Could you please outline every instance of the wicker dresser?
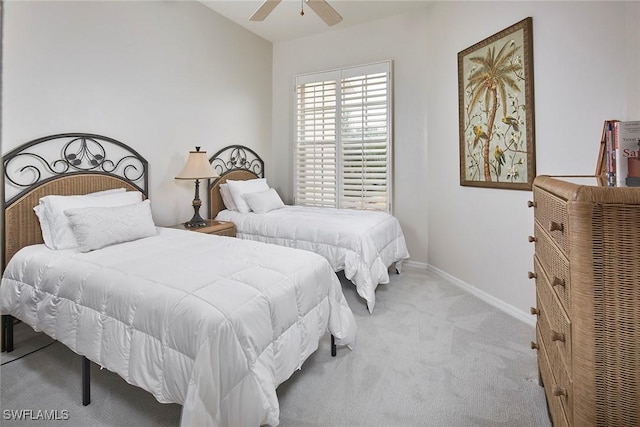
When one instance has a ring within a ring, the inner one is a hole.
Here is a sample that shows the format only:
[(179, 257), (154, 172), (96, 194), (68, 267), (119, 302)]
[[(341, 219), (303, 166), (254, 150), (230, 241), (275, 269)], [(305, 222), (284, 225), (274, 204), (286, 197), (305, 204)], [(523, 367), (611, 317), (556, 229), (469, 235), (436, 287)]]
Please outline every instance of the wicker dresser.
[(578, 184), (579, 179), (539, 176), (533, 182), (533, 201), (528, 204), (535, 209), (534, 235), (528, 239), (535, 243), (534, 266), (528, 277), (535, 278), (537, 306), (530, 310), (537, 316), (536, 340), (531, 347), (537, 350), (541, 383), (544, 387), (551, 416), (554, 426), (640, 426), (640, 188), (610, 188), (597, 186), (594, 178), (591, 185)]

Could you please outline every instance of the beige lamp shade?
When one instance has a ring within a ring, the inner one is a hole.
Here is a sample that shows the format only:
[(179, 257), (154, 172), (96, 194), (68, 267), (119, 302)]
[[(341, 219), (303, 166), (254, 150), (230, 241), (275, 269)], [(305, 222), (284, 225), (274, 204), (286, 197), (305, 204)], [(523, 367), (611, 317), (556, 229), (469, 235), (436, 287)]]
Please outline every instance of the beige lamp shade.
[(200, 147), (196, 147), (196, 151), (190, 151), (187, 161), (183, 169), (174, 179), (200, 179), (217, 178), (218, 175), (209, 162), (206, 151), (200, 151)]

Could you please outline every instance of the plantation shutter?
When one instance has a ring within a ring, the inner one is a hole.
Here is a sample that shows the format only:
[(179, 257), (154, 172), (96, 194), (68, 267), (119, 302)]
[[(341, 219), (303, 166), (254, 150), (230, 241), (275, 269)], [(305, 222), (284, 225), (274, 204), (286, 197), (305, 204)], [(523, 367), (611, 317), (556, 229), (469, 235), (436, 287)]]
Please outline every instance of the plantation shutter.
[(341, 207), (348, 208), (369, 209), (386, 211), (388, 207), (389, 123), (389, 75), (388, 70), (380, 70), (380, 66), (374, 66), (367, 70), (349, 70), (343, 74), (341, 104), (341, 138), (342, 164)]
[(337, 97), (339, 73), (330, 72), (316, 75), (307, 82), (301, 77), (297, 85), (296, 144), (296, 178), (295, 203), (301, 205), (337, 207), (336, 189), (337, 185), (337, 140), (338, 136), (337, 121)]
[(391, 62), (374, 64), (296, 77), (296, 134), (295, 203), (300, 205), (325, 206), (390, 211), (391, 169)]

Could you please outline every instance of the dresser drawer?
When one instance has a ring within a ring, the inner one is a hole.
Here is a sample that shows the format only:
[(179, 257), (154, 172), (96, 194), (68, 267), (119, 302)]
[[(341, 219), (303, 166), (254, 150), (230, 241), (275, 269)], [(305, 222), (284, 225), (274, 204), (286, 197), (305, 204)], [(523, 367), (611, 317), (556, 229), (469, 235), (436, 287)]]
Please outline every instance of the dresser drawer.
[(547, 275), (548, 280), (566, 311), (570, 312), (570, 291), (571, 287), (569, 269), (569, 261), (556, 245), (551, 242), (549, 235), (545, 232), (536, 223), (534, 231), (536, 250), (535, 248), (536, 257)]
[(538, 361), (540, 372), (542, 379), (549, 409), (554, 427), (565, 427), (571, 425), (568, 420), (565, 410), (569, 398), (573, 398), (568, 390), (565, 395), (555, 395), (563, 389), (554, 378), (549, 360), (539, 327), (536, 327), (536, 334), (538, 345)]
[(553, 366), (561, 369), (566, 372), (567, 378), (572, 378), (571, 362), (572, 352), (571, 332), (570, 321), (566, 313), (548, 282), (548, 278), (538, 262), (535, 259), (536, 283), (536, 294), (539, 313), (538, 320), (540, 331), (547, 347), (548, 355)]
[(564, 253), (567, 254), (567, 236), (568, 232), (567, 227), (567, 206), (565, 200), (534, 186), (535, 219), (543, 229), (547, 231), (552, 238), (559, 246)]

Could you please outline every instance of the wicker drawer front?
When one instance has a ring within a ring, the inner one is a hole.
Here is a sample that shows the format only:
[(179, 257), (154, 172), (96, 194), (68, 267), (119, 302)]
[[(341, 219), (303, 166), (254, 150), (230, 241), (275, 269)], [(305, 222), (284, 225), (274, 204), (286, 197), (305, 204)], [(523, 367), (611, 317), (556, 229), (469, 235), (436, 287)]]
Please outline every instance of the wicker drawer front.
[(559, 246), (566, 255), (567, 251), (567, 206), (565, 201), (558, 197), (536, 187), (534, 186), (535, 218), (542, 228), (549, 233), (553, 240), (557, 242)]
[(536, 276), (537, 302), (540, 313), (538, 320), (542, 335), (547, 345), (548, 354), (553, 366), (563, 370), (567, 372), (569, 378), (572, 377), (571, 363), (572, 351), (570, 321), (550, 286), (548, 280), (544, 271), (536, 259), (535, 264)]
[(554, 390), (559, 386), (552, 373), (552, 371), (540, 331), (539, 326), (536, 330), (536, 334), (538, 345), (538, 361), (540, 372), (543, 382), (548, 405), (554, 427), (565, 427), (570, 425), (565, 412), (565, 401), (572, 397), (570, 394), (559, 396), (554, 395)]
[(564, 390), (564, 394), (554, 396), (554, 399), (561, 401), (568, 418), (571, 422), (573, 411), (573, 394), (572, 396), (573, 387), (572, 382), (567, 371), (567, 365), (557, 341), (552, 341), (550, 335), (550, 331), (549, 323), (543, 312), (545, 306), (543, 306), (537, 323), (539, 335), (539, 346), (541, 341), (545, 348), (545, 354), (549, 363), (549, 369), (553, 375), (554, 381), (553, 386), (550, 391), (554, 392), (554, 387)]
[(535, 240), (536, 250), (535, 248), (536, 257), (546, 273), (550, 284), (567, 312), (569, 312), (570, 306), (569, 302), (570, 298), (571, 287), (569, 269), (569, 261), (556, 245), (552, 243), (548, 234), (542, 230), (538, 223), (536, 224), (534, 233), (536, 241)]

